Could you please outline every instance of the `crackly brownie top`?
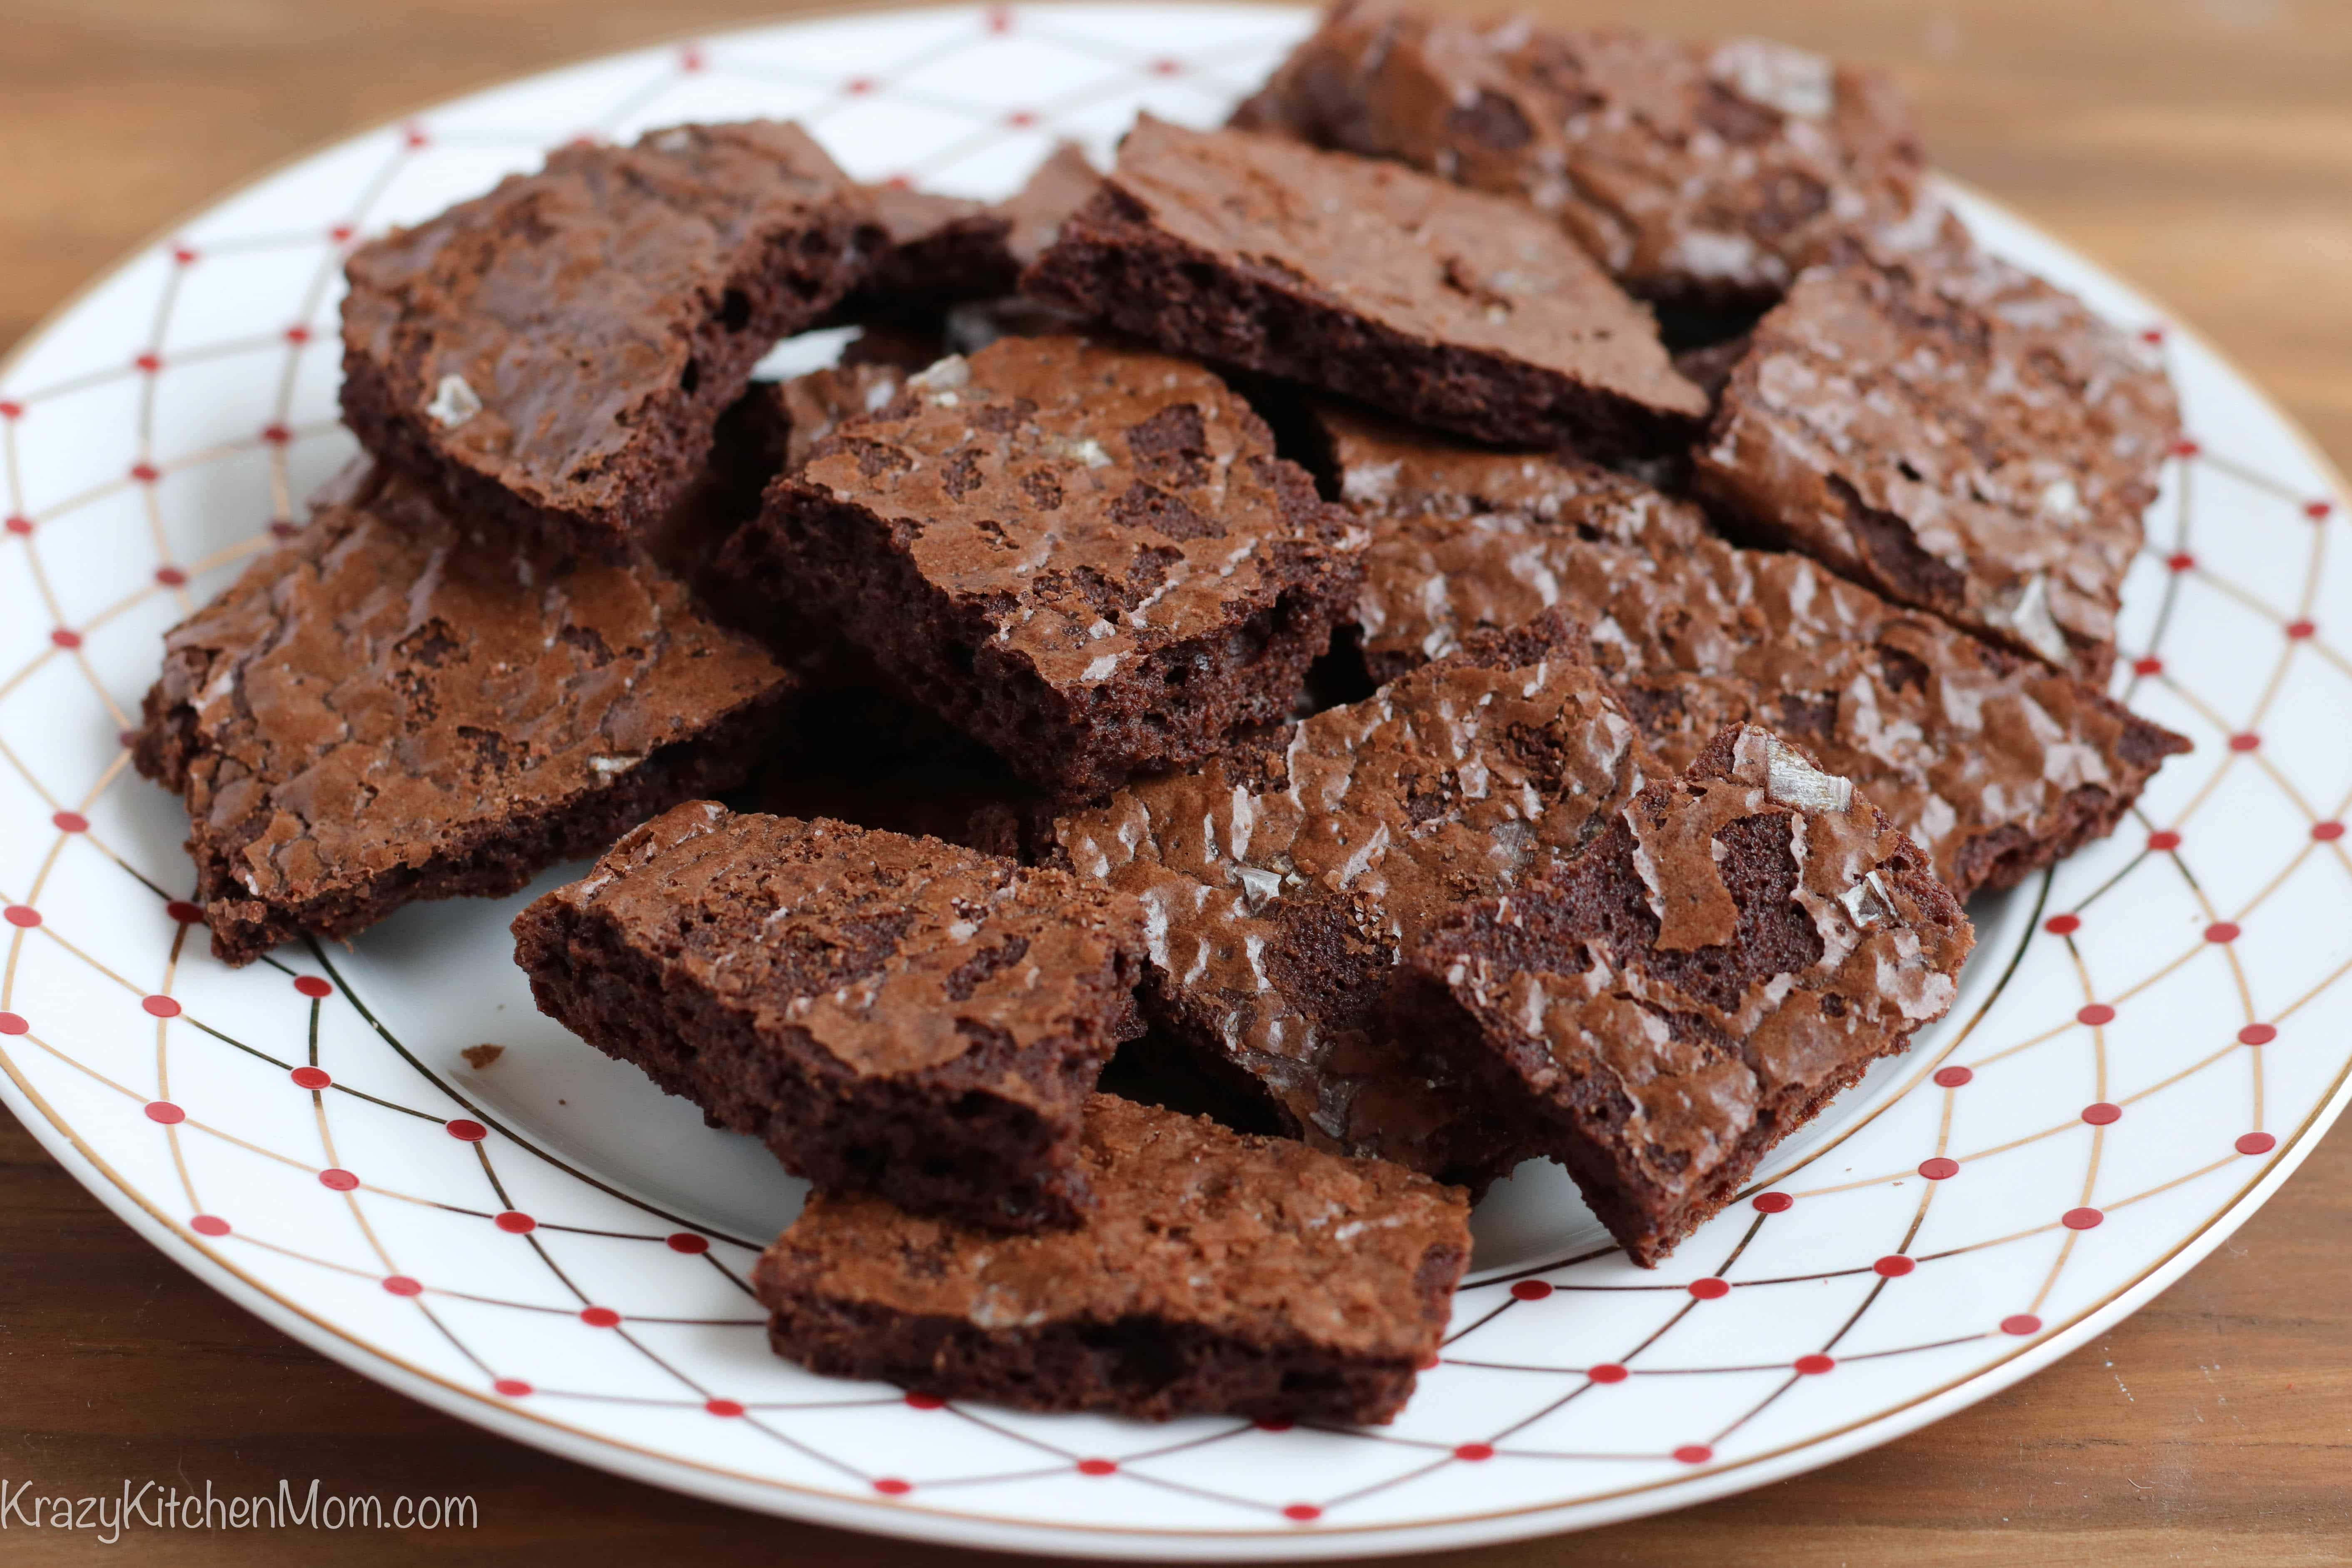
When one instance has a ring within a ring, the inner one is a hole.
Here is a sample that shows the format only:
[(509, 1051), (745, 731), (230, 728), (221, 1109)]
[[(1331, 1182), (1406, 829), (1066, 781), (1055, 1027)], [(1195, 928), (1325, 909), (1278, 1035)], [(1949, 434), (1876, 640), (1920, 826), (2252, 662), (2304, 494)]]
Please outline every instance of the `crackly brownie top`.
[(1419, 1363), (1444, 1322), (1444, 1299), (1468, 1252), (1467, 1203), (1461, 1192), (1392, 1165), (1320, 1153), (1293, 1141), (1240, 1135), (1213, 1122), (1098, 1094), (1090, 1100), (1079, 1157), (1098, 1203), (1078, 1230), (1008, 1237), (911, 1215), (874, 1196), (817, 1194), (758, 1266), (763, 1294), (810, 1292), (888, 1312), (961, 1320), (984, 1331), (1016, 1332), (1141, 1319), (1192, 1325), (1272, 1347), (1305, 1342), (1332, 1352)]
[[(1525, 510), (1484, 512), (1465, 521), (1370, 500), (1359, 509), (1372, 535), (1365, 595), (1366, 652), (1393, 663), (1415, 654), (1414, 637), (1444, 645), (1486, 627), (1509, 627), (1553, 607), (1591, 627), (1594, 653), (1665, 765), (1685, 767), (1723, 725), (1753, 720), (1800, 742), (1829, 770), (1860, 781), (1874, 804), (1929, 851), (1947, 881), (1965, 893), (1992, 870), (1979, 839), (2006, 830), (2029, 836), (2063, 827), (2069, 792), (2091, 786), (2128, 795), (2182, 742), (2074, 679), (1996, 648), (1928, 614), (1906, 610), (1796, 554), (1744, 550), (1704, 534), (1647, 549)], [(1400, 437), (1370, 455), (1379, 484), (1402, 496), (1433, 489), (1423, 464), (1442, 474), (1456, 461), (1454, 449), (1430, 437)]]
[(1416, 969), (1442, 979), (1497, 1044), (1522, 1039), (1538, 1047), (1531, 1083), (1561, 1098), (1598, 1079), (1631, 1109), (1611, 1141), (1660, 1194), (1696, 1191), (1782, 1089), (1823, 1087), (1949, 1008), (1974, 931), (1920, 850), (1843, 778), (1821, 772), (1766, 729), (1743, 724), (1722, 731), (1685, 774), (1645, 787), (1585, 857), (1553, 878), (1466, 908), (1439, 926), (1412, 957)]
[(1626, 31), (1550, 31), (1520, 18), (1490, 24), (1407, 10), (1382, 0), (1339, 5), (1236, 119), (1362, 153), (1397, 158), (1475, 188), (1518, 195), (1557, 220), (1634, 293), (1706, 301), (1768, 300), (1784, 290), (1797, 271), (1845, 236), (1933, 226), (1930, 205), (1920, 199), (1923, 161), (1910, 108), (1887, 77), (1753, 37), (1701, 45)]
[(683, 323), (751, 311), (751, 301), (724, 295), (733, 275), (754, 265), (771, 237), (850, 199), (848, 181), (813, 140), (793, 124), (751, 121), (651, 131), (632, 146), (571, 146), (552, 153), (541, 173), (510, 177), (486, 195), (359, 247), (349, 259), (344, 328), (346, 352), (366, 355), (391, 377), (394, 395), (425, 415), (445, 449), (541, 505), (591, 488), (635, 438), (647, 405), (694, 381), (693, 343)]
[(1508, 199), (1466, 190), (1402, 165), (1324, 152), (1291, 140), (1244, 132), (1188, 131), (1145, 115), (1121, 143), (1118, 163), (1092, 210), (1147, 219), (1171, 238), (1244, 272), (1420, 342), (1508, 356), (1655, 410), (1696, 419), (1707, 412), (1706, 396), (1675, 373), (1653, 320), (1545, 216)]
[(1544, 545), (1551, 540), (1599, 539), (1672, 555), (1711, 535), (1701, 510), (1636, 479), (1564, 453), (1503, 451), (1470, 445), (1350, 408), (1326, 405), (1315, 415), (1343, 501), (1354, 508), (1372, 534), (1357, 615), (1364, 649), (1377, 668), (1440, 658), (1459, 647), (1464, 635), (1480, 628), (1507, 629), (1532, 619), (1560, 596)]
[(173, 761), (167, 784), (185, 788), (196, 830), (229, 860), (234, 879), (256, 898), (293, 903), (496, 839), (510, 822), (562, 807), (621, 779), (654, 753), (790, 679), (752, 644), (702, 619), (683, 586), (647, 568), (520, 546), (501, 531), (478, 535), (451, 519), (407, 479), (355, 467), (321, 496), (315, 519), (293, 539), (254, 563), (224, 595), (167, 635), (163, 673), (152, 706)]
[(815, 446), (846, 419), (887, 406), (900, 393), (908, 374), (893, 364), (861, 361), (824, 367), (778, 383), (773, 392), (786, 424), (784, 471), (796, 471), (804, 467)]
[(1254, 750), (1213, 760), (1196, 773), (1131, 784), (1103, 806), (1057, 822), (1056, 841), (1076, 872), (1139, 897), (1148, 911), (1151, 959), (1192, 1015), (1213, 1019), (1226, 1053), (1254, 1073), (1298, 1123), (1343, 1148), (1408, 1158), (1414, 1148), (1436, 1148), (1461, 1105), (1433, 1101), (1425, 1079), (1365, 1045), (1377, 996), (1331, 991), (1335, 952), (1369, 952), (1375, 973), (1391, 969), (1404, 947), (1451, 904), (1516, 885), (1580, 850), (1657, 770), (1632, 722), (1581, 654), (1580, 627), (1529, 632), (1540, 651), (1485, 652), (1416, 670), (1362, 700), (1284, 727)]
[(1140, 952), (1139, 912), (1123, 898), (1055, 870), (1034, 868), (943, 842), (833, 822), (733, 812), (709, 801), (681, 805), (623, 837), (583, 879), (548, 896), (665, 967), (665, 986), (690, 985), (750, 1019), (763, 1037), (796, 1031), (856, 1075), (901, 1076), (937, 1067), (981, 1048), (1003, 1054), (1056, 1043), (1124, 1011), (1127, 998), (1116, 977), (1120, 955)]
[(998, 645), (1028, 658), (1045, 680), (1063, 689), (1098, 685), (1153, 649), (1227, 628), (1261, 610), (1326, 557), (1360, 550), (1362, 537), (1344, 510), (1320, 501), (1305, 472), (1276, 457), (1268, 429), (1213, 374), (1189, 361), (1064, 336), (1005, 337), (966, 359), (951, 356), (908, 381), (901, 396), (876, 412), (844, 422), (814, 453), (793, 489), (852, 503), (880, 520), (922, 576), (959, 605), (985, 618)]
[(1947, 250), (1879, 263), (1859, 261), (1810, 272), (1761, 323), (1724, 393), (1711, 436), (1697, 456), (1702, 486), (1900, 600), (1937, 608), (2063, 668), (2074, 668), (2085, 646), (2112, 644), (2122, 578), (2142, 539), (2141, 514), (2155, 497), (2158, 469), (2178, 431), (2178, 405), (2154, 352), (2095, 317), (2078, 300), (1991, 257)]
[(1011, 226), (1006, 244), (1013, 260), (1024, 267), (1053, 244), (1064, 221), (1094, 195), (1103, 177), (1078, 146), (1063, 142), (1035, 170), (1022, 188), (995, 209)]

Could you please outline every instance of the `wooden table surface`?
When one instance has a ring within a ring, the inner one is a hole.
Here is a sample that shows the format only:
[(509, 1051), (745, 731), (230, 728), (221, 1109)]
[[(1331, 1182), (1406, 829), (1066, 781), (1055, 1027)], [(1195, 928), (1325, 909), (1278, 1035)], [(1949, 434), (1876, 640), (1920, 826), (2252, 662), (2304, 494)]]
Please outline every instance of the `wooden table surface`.
[[(1444, 1556), (1464, 1568), (1548, 1563), (1779, 1565), (2208, 1563), (2284, 1568), (2352, 1562), (2352, 1131), (2338, 1130), (2264, 1210), (2182, 1283), (2097, 1342), (2009, 1393), (1876, 1452), (1729, 1500), (1589, 1534)], [(2219, 341), (2348, 468), (2352, 454), (2352, 6), (2342, 0), (1784, 0), (1769, 7), (1719, 0), (1538, 0), (1548, 14), (1712, 33), (1744, 26), (1895, 66), (1919, 98), (1935, 157), (2146, 287)], [(300, 1348), (195, 1283), (102, 1210), (0, 1111), (0, 1479), (76, 1497), (149, 1476), (245, 1493), (317, 1475), (330, 1493), (472, 1494), (479, 1527), (439, 1535), (137, 1533), (117, 1547), (53, 1531), (0, 1533), (0, 1562), (310, 1563), (331, 1548), (349, 1563), (447, 1560), (633, 1563), (667, 1556), (815, 1568), (908, 1561), (918, 1548), (742, 1514), (614, 1479), (496, 1438), (405, 1401)], [(226, 186), (321, 142), (457, 90), (593, 51), (778, 14), (751, 0), (0, 0), (0, 343), (13, 342), (95, 270)], [(940, 1568), (1006, 1561), (921, 1548)]]

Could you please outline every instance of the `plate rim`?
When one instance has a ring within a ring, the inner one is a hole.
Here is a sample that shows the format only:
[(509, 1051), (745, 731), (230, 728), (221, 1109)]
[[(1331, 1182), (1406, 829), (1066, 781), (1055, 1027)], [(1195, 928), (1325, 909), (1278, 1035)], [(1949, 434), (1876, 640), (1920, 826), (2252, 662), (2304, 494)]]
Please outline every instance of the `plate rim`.
[[(1493, 1543), (1578, 1531), (1678, 1510), (1806, 1473), (1903, 1436), (1990, 1397), (2064, 1357), (2137, 1310), (2210, 1255), (2290, 1179), (2352, 1103), (2352, 1050), (2318, 1104), (2278, 1146), (2262, 1173), (2240, 1186), (2204, 1223), (2095, 1307), (1996, 1363), (1834, 1429), (1717, 1467), (1566, 1500), (1396, 1523), (1256, 1526), (1185, 1531), (1023, 1520), (854, 1496), (664, 1455), (538, 1415), (414, 1366), (271, 1290), (163, 1214), (50, 1108), (5, 1051), (0, 1051), (0, 1101), (77, 1183), (166, 1258), (225, 1297), (310, 1349), (381, 1385), (496, 1435), (638, 1481), (753, 1511), (879, 1535), (969, 1547), (1145, 1561), (1362, 1558)], [(231, 200), (318, 157), (456, 100), (629, 54), (813, 23), (877, 16), (969, 11), (971, 4), (905, 4), (898, 0), (834, 0), (767, 20), (705, 31), (660, 33), (478, 81), (310, 143), (178, 212), (115, 255), (37, 317), (0, 358), (2, 377), (82, 303), (185, 226)], [(2042, 239), (2147, 307), (2169, 336), (2189, 342), (2240, 384), (2338, 497), (2352, 499), (2352, 479), (2270, 390), (2189, 321), (2098, 258), (1969, 182), (1931, 169), (1936, 184)], [(1157, 0), (1017, 0), (1022, 8), (1160, 8)], [(1317, 8), (1279, 0), (1205, 0), (1213, 8), (1311, 16)], [(1848, 1128), (1808, 1157), (1807, 1163), (1851, 1134)]]

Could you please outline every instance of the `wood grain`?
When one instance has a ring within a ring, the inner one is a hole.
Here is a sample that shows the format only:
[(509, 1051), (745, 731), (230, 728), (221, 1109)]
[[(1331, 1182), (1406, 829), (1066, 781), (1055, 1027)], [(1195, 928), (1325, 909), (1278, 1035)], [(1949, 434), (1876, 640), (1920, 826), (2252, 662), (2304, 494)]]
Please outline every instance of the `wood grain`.
[[(2075, 1565), (2156, 1562), (2310, 1568), (2352, 1562), (2352, 1135), (2339, 1131), (2241, 1234), (2157, 1302), (2086, 1350), (2003, 1395), (1867, 1456), (1730, 1500), (1585, 1535), (1414, 1561), (1496, 1568), (1549, 1564)], [(1979, 0), (1922, 6), (1875, 0), (1661, 0), (1537, 5), (1559, 19), (1632, 21), (1691, 33), (1748, 29), (1893, 65), (1918, 95), (1937, 159), (2168, 300), (2269, 387), (2342, 464), (2352, 451), (2352, 7), (2334, 0)], [(335, 1536), (336, 1558), (353, 1564), (450, 1560), (633, 1563), (661, 1558), (834, 1568), (908, 1562), (917, 1548), (731, 1512), (601, 1475), (440, 1417), (298, 1347), (194, 1282), (120, 1225), (0, 1114), (0, 1476), (73, 1496), (149, 1477), (244, 1492), (316, 1475), (329, 1492), (471, 1494), (481, 1522), (465, 1533)], [(448, 93), (602, 49), (775, 16), (773, 7), (707, 0), (4, 0), (0, 33), (0, 342), (12, 342), (93, 272), (226, 186), (337, 135)], [(331, 1543), (306, 1532), (132, 1536), (121, 1545), (15, 1529), (0, 1536), (0, 1563), (314, 1563)], [(1005, 1560), (921, 1548), (941, 1568)]]

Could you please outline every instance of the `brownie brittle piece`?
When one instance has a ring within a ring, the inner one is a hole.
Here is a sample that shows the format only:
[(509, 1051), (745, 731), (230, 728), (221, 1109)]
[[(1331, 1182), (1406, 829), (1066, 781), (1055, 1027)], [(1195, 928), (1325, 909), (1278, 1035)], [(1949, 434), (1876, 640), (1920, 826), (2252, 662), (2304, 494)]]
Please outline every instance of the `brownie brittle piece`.
[(772, 1313), (771, 1343), (778, 1354), (824, 1374), (889, 1381), (929, 1394), (1043, 1411), (1095, 1411), (1156, 1420), (1197, 1414), (1370, 1424), (1392, 1420), (1438, 1346), (1469, 1250), (1468, 1205), (1461, 1193), (1384, 1163), (1341, 1159), (1286, 1140), (1240, 1135), (1211, 1122), (1097, 1094), (1087, 1110), (1079, 1156), (1097, 1201), (1076, 1230), (1009, 1237), (910, 1215), (877, 1197), (819, 1193), (755, 1267), (752, 1285)]
[(1506, 1173), (1523, 1152), (1514, 1132), (1449, 1060), (1387, 1015), (1402, 952), (1456, 902), (1514, 888), (1581, 849), (1644, 784), (1665, 774), (1583, 653), (1582, 629), (1547, 616), (1507, 637), (1479, 637), (1449, 658), (1410, 673), (1369, 698), (1280, 728), (1189, 774), (1149, 779), (1055, 824), (1058, 851), (1079, 875), (1138, 897), (1150, 914), (1150, 967), (1142, 994), (1147, 1013), (1213, 1070), (1266, 1100), (1291, 1132), (1325, 1150), (1384, 1158), (1477, 1187)]
[(1023, 277), (1025, 294), (1097, 317), (1160, 346), (1341, 393), (1414, 420), (1487, 441), (1579, 447), (1603, 455), (1658, 451), (1687, 441), (1708, 412), (1706, 396), (1674, 371), (1652, 318), (1544, 216), (1507, 198), (1465, 189), (1405, 167), (1240, 132), (1190, 132), (1145, 116), (1128, 136), (1103, 189), (1063, 225), (1058, 241)]
[(1765, 729), (1743, 724), (1722, 731), (1683, 775), (1647, 786), (1580, 857), (1548, 875), (1453, 913), (1411, 948), (1408, 962), (1433, 1032), (1451, 1035), (1535, 1129), (1534, 1144), (1567, 1166), (1598, 1215), (1636, 1264), (1650, 1268), (1735, 1195), (1763, 1154), (1950, 1005), (1974, 931), (1923, 852), (1845, 780), (1820, 772)]
[(2157, 495), (2158, 469), (2178, 436), (2178, 404), (2154, 351), (2095, 317), (2078, 299), (1994, 258), (1958, 248), (1811, 271), (1761, 322), (1721, 395), (1711, 434), (1696, 453), (1696, 484), (1769, 541), (1812, 554), (1843, 576), (2101, 685), (2111, 670), (2122, 580), (2143, 539), (2142, 515)]
[(1006, 338), (967, 359), (952, 356), (909, 380), (888, 405), (840, 422), (800, 469), (772, 487), (762, 516), (728, 547), (734, 567), (779, 600), (834, 623), (915, 698), (999, 752), (1020, 773), (1067, 801), (1092, 797), (1138, 772), (1189, 765), (1217, 749), (1236, 728), (1279, 720), (1355, 595), (1362, 535), (1344, 509), (1321, 501), (1305, 472), (1276, 457), (1266, 426), (1216, 376), (1191, 363), (1070, 337)]
[(1359, 609), (1364, 657), (1376, 676), (1393, 675), (1485, 631), (1507, 629), (1553, 608), (1594, 628), (1594, 657), (1667, 767), (1687, 766), (1723, 725), (1759, 722), (1802, 744), (1828, 771), (1847, 777), (1924, 848), (1957, 895), (2008, 887), (2112, 830), (2165, 759), (2189, 744), (2081, 681), (1843, 581), (1804, 556), (1741, 549), (1706, 532), (1695, 509), (1622, 478), (1545, 455), (1473, 452), (1438, 437), (1326, 409), (1320, 415), (1340, 486), (1372, 535)]
[(705, 620), (682, 585), (648, 566), (524, 544), (501, 529), (453, 520), (417, 483), (380, 468), (354, 468), (322, 495), (307, 528), (252, 564), (221, 596), (166, 635), (163, 674), (147, 697), (134, 758), (141, 772), (186, 798), (200, 903), (220, 959), (241, 965), (299, 932), (345, 939), (411, 900), (512, 893), (549, 864), (601, 851), (624, 830), (679, 801), (740, 784), (779, 736), (796, 682), (751, 643)]
[(632, 146), (570, 146), (552, 153), (541, 173), (510, 177), (487, 195), (363, 245), (347, 261), (350, 289), (343, 304), (343, 416), (374, 456), (432, 483), (457, 510), (539, 536), (611, 550), (661, 517), (690, 483), (709, 447), (719, 415), (741, 395), (753, 366), (775, 342), (812, 325), (859, 277), (855, 237), (866, 209), (843, 174), (797, 126), (756, 121), (651, 131)]
[(1126, 900), (1067, 876), (926, 839), (826, 821), (735, 813), (707, 800), (679, 806), (619, 841), (584, 879), (542, 897), (516, 918), (517, 957), (542, 1012), (702, 1109), (712, 1124), (761, 1137), (789, 1169), (829, 1191), (869, 1191), (921, 1212), (1006, 1230), (1074, 1226), (1093, 1202), (1078, 1143), (1082, 1110), (1104, 1064), (1136, 1022), (1131, 994), (1143, 959), (1140, 912)]
[(1018, 192), (995, 208), (1011, 226), (1006, 243), (1013, 259), (1023, 268), (1032, 263), (1056, 240), (1062, 225), (1100, 189), (1102, 176), (1079, 147), (1064, 142), (1042, 163)]
[(1923, 195), (1924, 162), (1911, 110), (1888, 76), (1753, 37), (1701, 45), (1626, 31), (1562, 31), (1518, 18), (1496, 24), (1409, 10), (1384, 0), (1342, 0), (1236, 115), (1234, 123), (1287, 133), (1323, 146), (1398, 160), (1470, 187), (1519, 197), (1559, 225), (1634, 295), (1703, 308), (1759, 306), (1779, 298), (1800, 269), (1857, 235), (1897, 241), (1939, 231), (1941, 206)]

